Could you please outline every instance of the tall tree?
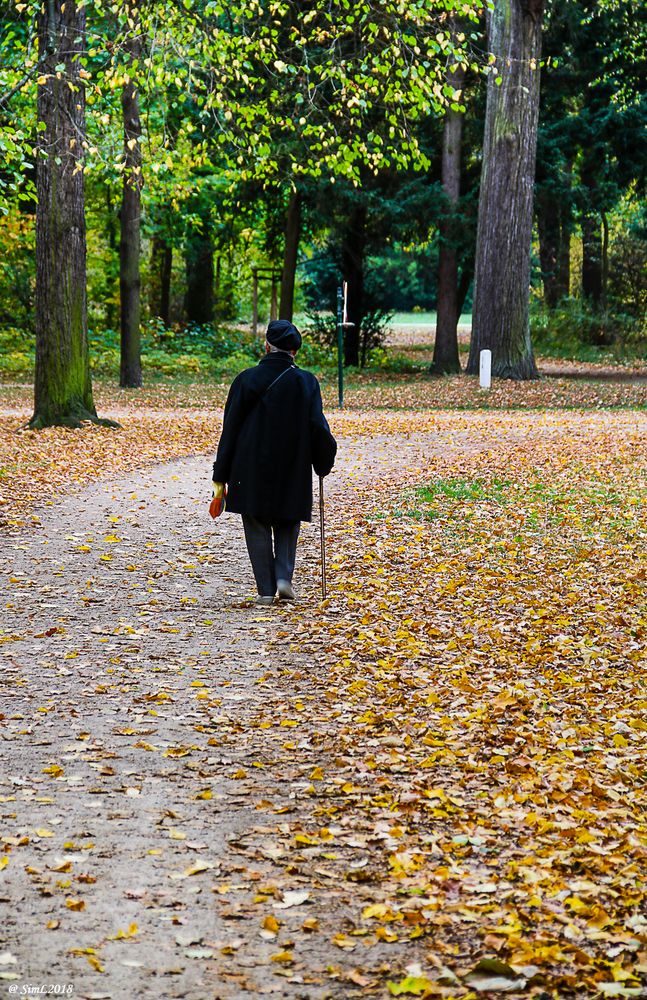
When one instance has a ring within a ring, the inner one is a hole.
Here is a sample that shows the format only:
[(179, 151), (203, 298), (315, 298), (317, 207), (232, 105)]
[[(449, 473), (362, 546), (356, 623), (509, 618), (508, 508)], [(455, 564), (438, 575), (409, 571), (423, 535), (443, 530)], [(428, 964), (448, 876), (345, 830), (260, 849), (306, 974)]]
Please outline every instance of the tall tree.
[[(460, 365), (457, 334), (459, 314), (458, 261), (455, 216), (460, 196), (461, 162), (461, 148), (464, 112), (454, 104), (446, 112), (443, 133), (442, 164), (442, 183), (446, 204), (439, 227), (440, 248), (439, 253), (436, 329), (432, 364), (430, 370), (432, 374), (447, 374), (460, 372)], [(456, 64), (448, 74), (448, 85), (456, 92), (462, 89), (465, 72), (462, 66)]]
[(300, 190), (295, 187), (290, 194), (286, 215), (285, 242), (283, 266), (281, 278), (281, 288), (279, 310), (279, 318), (292, 320), (294, 303), (295, 280), (301, 223), (301, 206), (302, 198)]
[(516, 379), (538, 378), (531, 344), (529, 324), (530, 263), (535, 162), (539, 103), (541, 37), (543, 0), (496, 0), (487, 15), (489, 48), (493, 62), (488, 79), (487, 101), (477, 239), (472, 337), (467, 372), (474, 375), (478, 370), (480, 350), (492, 350), (492, 371), (495, 376)]
[(34, 413), (29, 426), (35, 428), (54, 425), (77, 426), (84, 420), (97, 420), (91, 385), (87, 336), (86, 275), (86, 236), (84, 206), (83, 147), (85, 135), (85, 92), (81, 75), (85, 28), (85, 4), (70, 0), (47, 0), (40, 8), (38, 20), (38, 46), (42, 72), (39, 82), (37, 102), (39, 125), (37, 154), (36, 273), (36, 360)]
[(142, 385), (140, 322), (141, 316), (141, 282), (140, 273), (142, 164), (139, 95), (136, 79), (140, 69), (142, 43), (137, 2), (131, 5), (131, 29), (124, 43), (127, 59), (127, 71), (121, 94), (124, 136), (124, 164), (122, 202), (120, 212), (120, 326), (121, 335), (120, 387), (137, 388)]
[(366, 228), (367, 212), (365, 200), (361, 197), (356, 197), (352, 202), (346, 219), (342, 244), (342, 275), (347, 284), (347, 318), (348, 326), (345, 331), (344, 346), (344, 365), (358, 366), (360, 361), (361, 326), (364, 313), (364, 284), (365, 254), (367, 238)]
[(187, 321), (200, 325), (212, 323), (214, 314), (214, 251), (211, 219), (208, 205), (197, 197), (192, 206), (194, 211), (186, 236), (185, 255), (186, 279), (185, 309)]

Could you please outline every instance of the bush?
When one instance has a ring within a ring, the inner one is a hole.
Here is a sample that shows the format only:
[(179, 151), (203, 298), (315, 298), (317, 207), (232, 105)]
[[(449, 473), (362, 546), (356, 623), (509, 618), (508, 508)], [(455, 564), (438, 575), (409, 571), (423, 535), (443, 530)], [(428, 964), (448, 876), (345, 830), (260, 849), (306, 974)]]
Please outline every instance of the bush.
[(254, 366), (257, 363), (260, 353), (253, 354), (247, 351), (235, 351), (225, 357), (220, 358), (210, 364), (210, 369), (213, 374), (232, 377), (244, 370)]
[(605, 359), (625, 360), (637, 355), (646, 341), (647, 335), (643, 325), (634, 317), (624, 313), (595, 310), (587, 303), (580, 300), (566, 299), (553, 311), (536, 304), (531, 311), (531, 330), (533, 345), (538, 352), (545, 355), (563, 358), (571, 358), (583, 361), (599, 361)]
[[(389, 331), (389, 325), (392, 314), (380, 308), (373, 308), (366, 311), (361, 321), (359, 350), (360, 360), (360, 367), (365, 367), (368, 361), (370, 353), (376, 349), (382, 347)], [(328, 359), (336, 357), (337, 333), (337, 323), (336, 314), (328, 311), (319, 312), (311, 311), (306, 313), (306, 324), (305, 329), (310, 340), (321, 349), (325, 348)]]
[(262, 341), (258, 338), (252, 338), (247, 331), (220, 327), (210, 324), (190, 324), (184, 327), (166, 328), (160, 320), (156, 318), (148, 323), (143, 332), (142, 347), (145, 353), (149, 344), (169, 354), (203, 355), (218, 359), (227, 358), (236, 353), (245, 353), (252, 357), (257, 357), (262, 347)]

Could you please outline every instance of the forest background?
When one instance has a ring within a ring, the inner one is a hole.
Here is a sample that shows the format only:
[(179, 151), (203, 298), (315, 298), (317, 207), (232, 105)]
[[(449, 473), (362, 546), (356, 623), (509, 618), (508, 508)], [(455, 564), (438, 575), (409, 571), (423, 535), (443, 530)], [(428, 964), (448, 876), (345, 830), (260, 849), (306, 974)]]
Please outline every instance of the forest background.
[[(86, 321), (92, 368), (129, 386), (142, 385), (142, 366), (149, 375), (231, 375), (257, 358), (259, 341), (250, 331), (255, 268), (260, 270), (258, 313), (262, 323), (271, 315), (294, 316), (311, 331), (304, 362), (318, 368), (333, 363), (335, 288), (345, 279), (349, 290), (346, 365), (427, 370), (427, 355), (398, 357), (383, 348), (393, 312), (436, 312), (445, 339), (431, 366), (436, 373), (460, 371), (457, 329), (461, 312), (468, 332), (472, 307), (487, 88), (505, 90), (508, 64), (492, 55), (481, 5), (460, 3), (312, 4), (277, 3), (50, 4), (26, 3), (2, 3), (0, 90), (0, 211), (0, 339), (3, 372), (11, 378), (32, 372), (37, 328), (36, 161), (60, 177), (79, 174), (75, 200), (87, 228), (87, 274), (71, 279), (87, 300), (65, 305), (84, 339)], [(530, 328), (535, 352), (558, 357), (634, 359), (644, 353), (647, 243), (645, 206), (645, 96), (640, 83), (644, 69), (645, 18), (631, 3), (535, 4), (542, 48), (533, 73), (541, 71), (531, 266)], [(63, 156), (51, 150), (51, 124), (68, 99), (74, 119)], [(61, 255), (60, 232), (74, 228), (63, 210), (46, 240), (55, 271)], [(523, 33), (506, 41), (523, 56)], [(507, 5), (490, 8), (491, 26)]]
[[(541, 1000), (644, 996), (647, 983), (645, 881), (645, 612), (647, 368), (645, 364), (645, 67), (647, 12), (628, 2), (401, 0), (127, 0), (0, 0), (0, 537), (2, 541), (2, 745), (10, 745), (0, 779), (0, 901), (4, 903), (0, 978), (14, 993), (50, 982), (79, 998), (277, 995), (287, 998), (419, 996), (471, 1000), (482, 994)], [(238, 517), (208, 518), (212, 459), (230, 379), (260, 357), (263, 325), (272, 312), (294, 317), (307, 333), (298, 363), (316, 370), (339, 451), (320, 509), (300, 533), (297, 603), (256, 606)], [(334, 311), (339, 282), (348, 282), (345, 407), (336, 410)], [(492, 350), (496, 380), (486, 393), (473, 375), (483, 346)], [(319, 515), (324, 508), (328, 577), (322, 596)], [(254, 331), (254, 273), (260, 280)]]

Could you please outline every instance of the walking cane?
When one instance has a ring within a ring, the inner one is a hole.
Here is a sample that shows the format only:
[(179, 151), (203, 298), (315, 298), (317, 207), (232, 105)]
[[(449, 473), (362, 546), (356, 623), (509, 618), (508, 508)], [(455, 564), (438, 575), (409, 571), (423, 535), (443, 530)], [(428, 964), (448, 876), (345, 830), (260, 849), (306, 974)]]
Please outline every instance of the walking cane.
[(327, 591), (326, 584), (326, 565), (324, 519), (324, 484), (323, 477), (319, 476), (319, 501), (320, 523), (321, 562), (322, 599), (325, 599)]

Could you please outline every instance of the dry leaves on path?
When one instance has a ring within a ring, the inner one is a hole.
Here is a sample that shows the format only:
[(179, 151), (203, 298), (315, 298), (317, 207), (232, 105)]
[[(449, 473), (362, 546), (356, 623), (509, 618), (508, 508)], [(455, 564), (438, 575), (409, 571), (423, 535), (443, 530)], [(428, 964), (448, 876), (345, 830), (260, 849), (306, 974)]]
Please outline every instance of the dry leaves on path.
[[(325, 752), (335, 765), (312, 774), (310, 824), (300, 842), (324, 848), (331, 876), (348, 886), (344, 899), (354, 908), (343, 929), (351, 945), (359, 934), (369, 973), (370, 943), (396, 946), (391, 982), (392, 995), (465, 995), (468, 989), (550, 997), (639, 996), (647, 981), (645, 869), (646, 621), (645, 422), (626, 416), (588, 427), (582, 418), (563, 415), (546, 419), (546, 436), (528, 436), (525, 445), (500, 445), (476, 455), (430, 459), (424, 469), (359, 494), (336, 515), (330, 544), (332, 595), (320, 610), (298, 612), (299, 651), (331, 670), (311, 725), (325, 734)], [(305, 849), (294, 860), (304, 875), (312, 867)], [(392, 417), (373, 425), (382, 434), (398, 422)], [(356, 847), (353, 861), (344, 845)]]

